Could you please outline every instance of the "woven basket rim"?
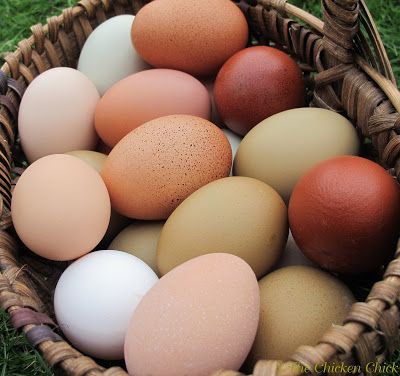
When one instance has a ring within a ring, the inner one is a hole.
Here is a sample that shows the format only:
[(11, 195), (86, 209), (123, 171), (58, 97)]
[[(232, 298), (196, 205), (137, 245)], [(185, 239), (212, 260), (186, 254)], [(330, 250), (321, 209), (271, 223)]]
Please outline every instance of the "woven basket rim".
[[(245, 13), (253, 33), (262, 43), (266, 42), (266, 34), (286, 51), (299, 57), (308, 82), (314, 89), (313, 104), (319, 107), (346, 112), (364, 136), (370, 137), (378, 151), (381, 163), (400, 180), (400, 96), (385, 49), (364, 0), (323, 0), (324, 22), (284, 0), (241, 0), (239, 5)], [(75, 7), (65, 9), (60, 16), (51, 17), (45, 26), (33, 25), (32, 36), (20, 42), (16, 51), (5, 57), (6, 62), (0, 69), (0, 121), (2, 136), (0, 142), (0, 256), (0, 306), (9, 312), (13, 326), (24, 331), (30, 343), (39, 348), (48, 363), (59, 366), (70, 375), (128, 375), (120, 367), (113, 367), (107, 370), (88, 357), (81, 354), (67, 343), (54, 331), (55, 323), (44, 311), (45, 307), (34, 285), (44, 290), (48, 288), (18, 252), (19, 246), (10, 230), (11, 226), (10, 210), (12, 175), (22, 173), (18, 169), (12, 170), (12, 148), (16, 140), (16, 124), (19, 104), (25, 88), (37, 74), (51, 67), (62, 65), (74, 65), (79, 52), (92, 29), (111, 16), (126, 13), (135, 13), (147, 0), (82, 0)], [(400, 293), (400, 240), (396, 254), (387, 268), (382, 281), (374, 285), (366, 301), (356, 303), (342, 326), (333, 326), (316, 346), (301, 346), (287, 363), (270, 360), (261, 361), (255, 366), (253, 375), (300, 375), (300, 369), (292, 366), (298, 362), (312, 371), (316, 365), (333, 359), (350, 360), (362, 366), (369, 361), (382, 361), (400, 345), (398, 338), (400, 318), (397, 300)], [(361, 19), (373, 36), (373, 51), (369, 50), (355, 20)], [(231, 371), (218, 371), (213, 376), (233, 376), (241, 374)], [(302, 20), (311, 29), (285, 17)], [(313, 71), (318, 72), (314, 79), (309, 73)], [(362, 112), (357, 103), (363, 103)]]

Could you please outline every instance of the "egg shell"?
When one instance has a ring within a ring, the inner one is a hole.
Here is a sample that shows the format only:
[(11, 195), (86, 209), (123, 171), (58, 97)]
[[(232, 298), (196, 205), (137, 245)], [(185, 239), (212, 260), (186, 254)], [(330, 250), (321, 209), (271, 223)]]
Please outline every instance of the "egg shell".
[(290, 230), (289, 229), (289, 234), (286, 246), (278, 262), (274, 265), (273, 270), (281, 269), (283, 267), (300, 265), (309, 266), (317, 266), (306, 257), (304, 255), (300, 249), (297, 245)]
[(321, 267), (333, 272), (351, 275), (361, 273), (374, 272), (380, 269), (394, 254), (400, 231), (400, 191), (398, 183), (378, 164), (363, 158), (352, 156), (340, 156), (321, 162), (306, 173), (296, 185), (289, 203), (289, 219), (292, 232), (297, 244), (306, 256)]
[(102, 171), (102, 175), (109, 191), (113, 208), (121, 214), (131, 218), (151, 220), (157, 220), (166, 219), (179, 204), (195, 190), (212, 181), (229, 175), (232, 160), (230, 144), (221, 130), (209, 121), (189, 115), (172, 115), (153, 120), (141, 126), (130, 133), (115, 146), (107, 159)]
[(36, 77), (28, 87), (22, 99), (19, 110), (18, 127), (22, 147), (28, 161), (32, 163), (43, 156), (80, 149), (94, 149), (98, 139), (94, 127), (94, 117), (95, 109), (100, 97), (95, 85), (83, 74), (75, 69), (61, 67), (48, 70)]
[(203, 254), (218, 252), (230, 253), (240, 257), (252, 267), (257, 277), (265, 275), (272, 267), (279, 258), (285, 246), (288, 234), (287, 211), (285, 204), (278, 194), (269, 186), (255, 179), (243, 177), (230, 177), (212, 182), (196, 191), (177, 207), (166, 222), (161, 233), (157, 248), (157, 261), (158, 269), (163, 276), (178, 265), (188, 260)]
[(125, 340), (125, 359), (129, 374), (134, 375), (180, 376), (189, 375), (207, 376), (220, 369), (239, 369), (250, 349), (256, 332), (259, 316), (259, 292), (256, 278), (250, 267), (238, 257), (226, 254), (208, 254), (189, 261), (181, 265), (163, 277), (144, 297), (133, 315)]
[(89, 252), (99, 243), (106, 231), (109, 223), (111, 210), (109, 197), (106, 187), (99, 174), (86, 163), (73, 156), (56, 154), (41, 158), (27, 168), (19, 179), (13, 191), (11, 210), (12, 218), (15, 229), (22, 242), (35, 253), (46, 258), (59, 261), (72, 260)]
[(120, 81), (109, 90), (100, 101), (96, 109), (95, 118), (95, 127), (102, 140), (111, 147), (115, 145), (126, 135), (131, 131), (144, 123), (162, 116), (181, 114), (187, 114), (209, 119), (211, 108), (210, 98), (206, 89), (202, 83), (185, 72), (166, 69), (153, 69), (134, 74)]
[(299, 346), (304, 345), (315, 346), (325, 332), (334, 324), (341, 325), (355, 300), (350, 290), (339, 280), (327, 273), (312, 267), (304, 266), (291, 266), (272, 272), (259, 281), (260, 295), (260, 319), (255, 341), (246, 364), (249, 371), (260, 359), (276, 359), (287, 361)]
[(214, 87), (214, 97), (218, 112), (227, 127), (243, 136), (253, 127), (266, 118), (280, 112), (293, 108), (305, 106), (305, 88), (300, 68), (288, 55), (281, 51), (271, 47), (261, 46), (247, 48), (234, 54), (222, 67), (217, 76)]
[(162, 228), (163, 228), (164, 222), (136, 222), (128, 226), (119, 233), (111, 243), (108, 248), (127, 252), (139, 258), (152, 268), (155, 273), (158, 273), (156, 258), (157, 245)]
[(204, 84), (208, 91), (211, 101), (211, 116), (210, 120), (216, 125), (223, 129), (224, 125), (224, 124), (221, 118), (218, 113), (215, 102), (214, 95), (213, 90), (214, 92), (214, 86), (215, 76), (214, 78), (210, 78), (202, 81), (203, 85)]
[(132, 40), (136, 49), (145, 61), (158, 68), (170, 68), (184, 71), (197, 76), (207, 76), (215, 73), (229, 57), (246, 46), (248, 39), (248, 27), (245, 16), (236, 5), (228, 0), (159, 0), (146, 5), (138, 12), (132, 27)]
[[(107, 155), (99, 152), (83, 150), (78, 150), (74, 151), (68, 152), (66, 154), (74, 156), (89, 164), (92, 167), (100, 174), (101, 171), (107, 157)], [(113, 210), (111, 210), (111, 215), (109, 225), (105, 235), (100, 243), (101, 246), (105, 243), (106, 247), (110, 242), (124, 227), (128, 225), (129, 219), (122, 216)]]
[[(241, 141), (242, 141), (242, 137), (239, 136), (234, 133), (228, 129), (225, 128), (221, 130), (223, 131), (223, 132), (227, 138), (231, 146), (233, 160), (235, 157)], [(233, 163), (232, 166), (231, 174), (232, 176), (233, 168)]]
[(234, 175), (247, 176), (259, 179), (272, 186), (288, 202), (294, 186), (307, 170), (322, 161), (336, 156), (348, 154), (353, 155), (359, 152), (359, 141), (357, 133), (351, 122), (341, 115), (329, 110), (317, 108), (300, 108), (285, 111), (270, 117), (260, 123), (247, 134), (241, 143), (234, 161)]
[(150, 66), (142, 60), (133, 47), (131, 42), (130, 33), (134, 17), (131, 15), (119, 15), (111, 18), (101, 24), (90, 34), (81, 51), (78, 64), (78, 70), (85, 74), (95, 85), (101, 96), (113, 85), (117, 82), (126, 77), (137, 72), (150, 68)]
[(159, 280), (154, 272), (143, 262), (137, 258), (126, 253), (113, 250), (103, 250), (91, 253), (74, 262), (63, 272), (56, 286), (54, 298), (54, 307), (57, 321), (63, 333), (75, 347), (88, 355), (103, 359), (112, 360), (122, 359), (125, 335), (131, 318), (136, 307), (147, 292)]

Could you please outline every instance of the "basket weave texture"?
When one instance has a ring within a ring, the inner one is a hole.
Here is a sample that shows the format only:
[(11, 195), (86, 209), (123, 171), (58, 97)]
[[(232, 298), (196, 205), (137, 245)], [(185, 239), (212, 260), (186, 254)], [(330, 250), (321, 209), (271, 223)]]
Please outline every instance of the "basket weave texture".
[[(75, 67), (81, 49), (92, 30), (107, 19), (116, 15), (136, 12), (148, 1), (108, 0), (82, 0), (75, 7), (64, 10), (61, 16), (49, 18), (47, 25), (32, 25), (32, 36), (20, 42), (17, 50), (5, 57), (6, 62), (0, 72), (0, 306), (9, 312), (12, 324), (25, 332), (28, 341), (38, 348), (47, 362), (69, 375), (78, 376), (127, 376), (126, 372), (118, 366), (106, 369), (90, 358), (81, 354), (62, 339), (55, 323), (52, 308), (52, 294), (56, 281), (67, 264), (40, 259), (24, 249), (12, 229), (10, 210), (12, 188), (20, 172), (20, 154), (17, 137), (17, 123), (19, 103), (26, 87), (39, 74), (52, 67), (65, 66)], [(400, 182), (400, 97), (392, 70), (383, 45), (364, 0), (322, 0), (323, 21), (282, 0), (247, 0), (236, 1), (246, 15), (252, 35), (260, 44), (272, 44), (296, 58), (304, 73), (311, 105), (344, 113), (358, 129), (360, 137), (371, 139), (378, 161)], [(382, 362), (400, 346), (399, 333), (400, 316), (399, 307), (400, 281), (400, 241), (394, 259), (387, 267), (382, 280), (374, 285), (365, 302), (355, 303), (342, 326), (332, 326), (315, 347), (302, 346), (292, 355), (290, 363), (273, 360), (260, 360), (252, 371), (254, 376), (284, 375), (289, 376), (299, 375), (302, 371), (292, 362), (299, 362), (316, 374), (314, 366), (326, 362), (344, 362), (365, 367), (367, 363), (375, 361)], [(220, 370), (212, 376), (238, 376), (238, 372)]]

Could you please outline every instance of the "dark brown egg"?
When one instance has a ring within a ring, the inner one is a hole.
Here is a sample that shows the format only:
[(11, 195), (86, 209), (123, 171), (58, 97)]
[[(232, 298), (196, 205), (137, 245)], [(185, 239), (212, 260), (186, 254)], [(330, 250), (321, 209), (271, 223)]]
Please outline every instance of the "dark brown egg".
[(215, 100), (218, 111), (225, 124), (236, 133), (243, 135), (260, 122), (272, 115), (290, 109), (305, 106), (305, 89), (301, 71), (297, 63), (284, 53), (274, 48), (263, 46), (257, 46), (245, 49), (232, 56), (223, 66), (219, 72), (215, 83), (214, 92)]
[(345, 274), (353, 274), (376, 271), (394, 254), (400, 228), (400, 193), (399, 186), (391, 176), (379, 165), (366, 159), (352, 156), (341, 156), (321, 162), (306, 173), (296, 185), (292, 194), (289, 205), (289, 216), (290, 226), (295, 240), (299, 247), (308, 258), (320, 266), (330, 271)]

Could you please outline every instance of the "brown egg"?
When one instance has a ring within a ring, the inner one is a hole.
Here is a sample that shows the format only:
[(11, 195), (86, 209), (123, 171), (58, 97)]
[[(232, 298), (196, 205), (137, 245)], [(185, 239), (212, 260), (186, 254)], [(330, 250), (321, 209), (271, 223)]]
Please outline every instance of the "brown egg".
[(269, 274), (259, 281), (260, 295), (260, 319), (256, 338), (246, 364), (250, 371), (258, 360), (265, 359), (289, 360), (289, 358), (299, 346), (304, 345), (315, 346), (324, 333), (334, 324), (342, 324), (355, 300), (350, 290), (339, 280), (327, 273), (312, 267), (304, 266), (293, 266), (280, 269)]
[(150, 3), (143, 7), (136, 16), (132, 28), (132, 40), (136, 50), (144, 60), (155, 67), (181, 70), (194, 75), (208, 76), (216, 72), (229, 57), (246, 46), (248, 38), (248, 27), (245, 17), (237, 6), (229, 0), (159, 0)]
[(343, 156), (326, 160), (318, 164), (307, 172), (300, 180), (295, 187), (289, 203), (289, 220), (294, 239), (304, 254), (318, 265), (330, 271), (345, 274), (354, 274), (375, 271), (388, 261), (395, 251), (400, 229), (400, 189), (396, 181), (378, 164), (363, 158), (351, 156)]
[(95, 113), (95, 128), (102, 141), (112, 147), (132, 130), (146, 122), (164, 116), (178, 114), (187, 114), (209, 119), (211, 108), (211, 101), (205, 86), (195, 78), (186, 73), (169, 69), (152, 69), (134, 74), (118, 82), (108, 90), (98, 103)]
[(288, 55), (272, 47), (257, 46), (245, 49), (235, 54), (223, 65), (216, 78), (214, 89), (214, 96), (218, 112), (227, 127), (240, 135), (244, 135), (252, 128), (263, 120), (274, 114), (290, 109), (305, 106), (305, 88), (300, 68)]
[(121, 140), (114, 148), (107, 159), (102, 171), (102, 175), (109, 191), (113, 208), (120, 213), (131, 218), (142, 219), (166, 219), (179, 204), (183, 200), (193, 192), (204, 185), (212, 181), (229, 175), (232, 156), (230, 144), (221, 130), (216, 126), (207, 120), (188, 115), (172, 115), (153, 120), (137, 128)]

